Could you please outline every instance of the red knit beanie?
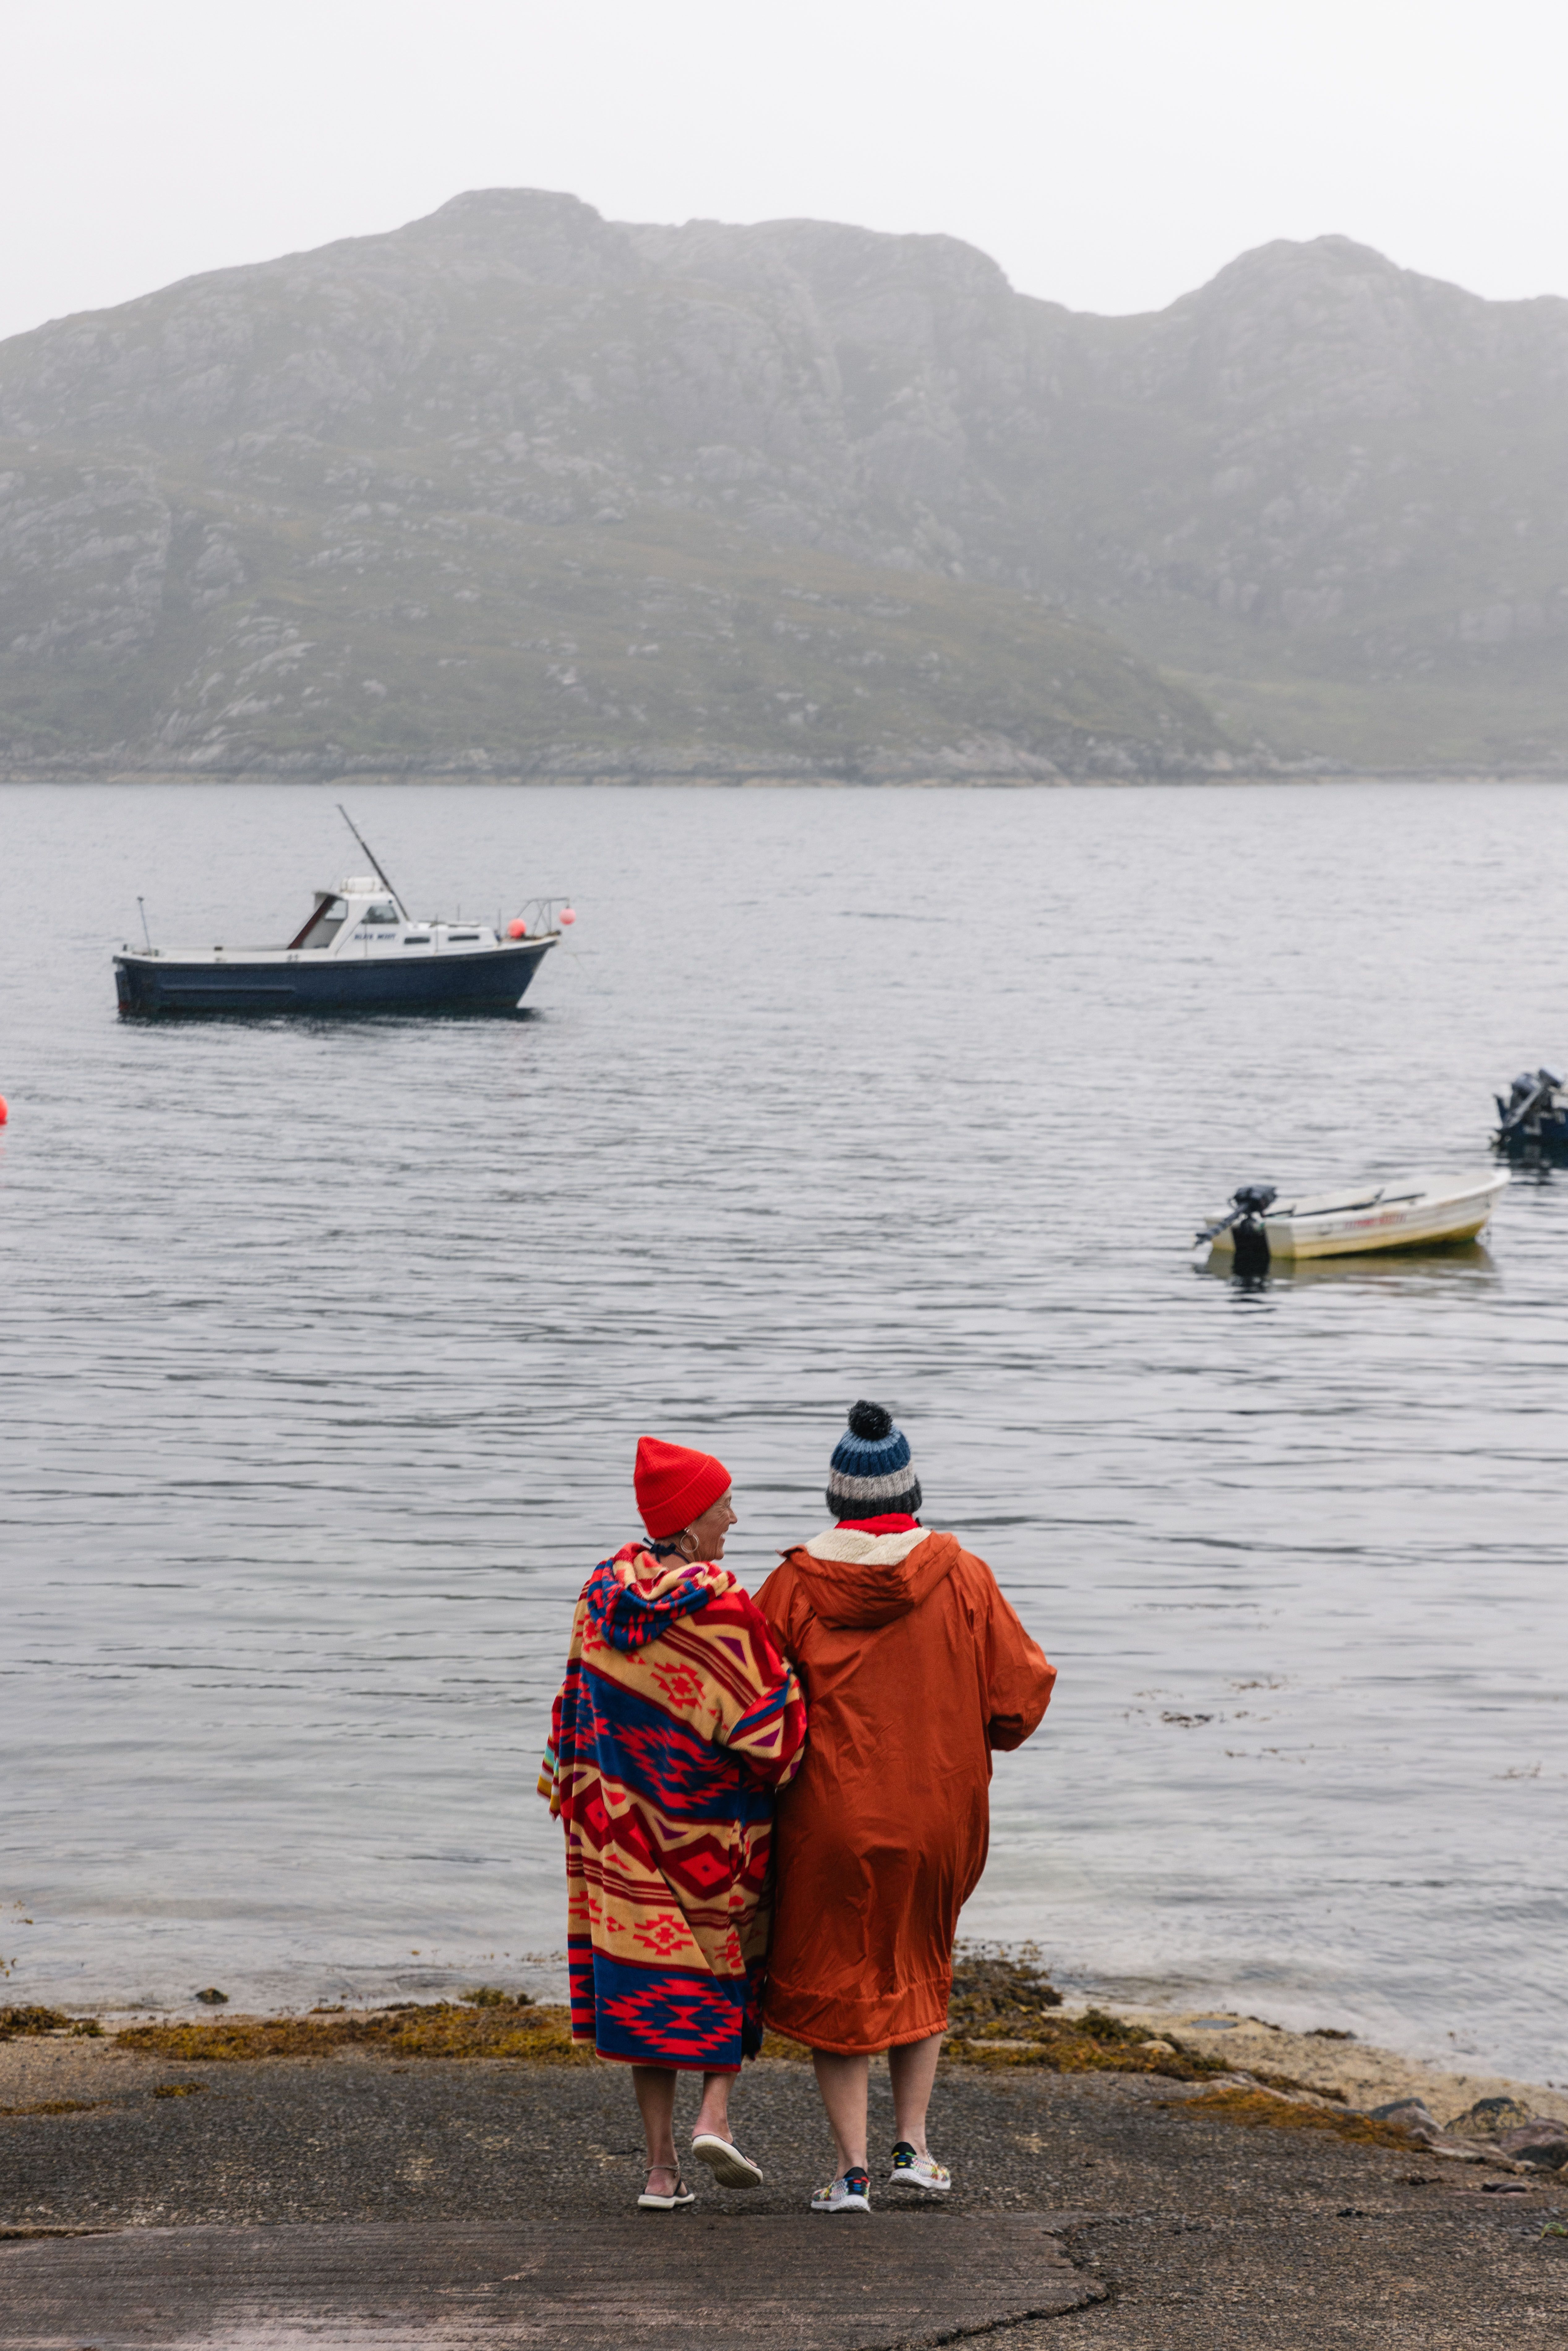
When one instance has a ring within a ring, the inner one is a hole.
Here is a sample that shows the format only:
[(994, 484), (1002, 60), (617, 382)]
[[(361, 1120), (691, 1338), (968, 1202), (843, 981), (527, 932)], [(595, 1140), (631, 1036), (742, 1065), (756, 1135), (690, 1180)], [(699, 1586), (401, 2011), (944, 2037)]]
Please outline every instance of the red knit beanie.
[(639, 1439), (633, 1477), (637, 1506), (650, 1537), (657, 1541), (687, 1527), (725, 1494), (733, 1483), (727, 1468), (714, 1457), (645, 1436)]

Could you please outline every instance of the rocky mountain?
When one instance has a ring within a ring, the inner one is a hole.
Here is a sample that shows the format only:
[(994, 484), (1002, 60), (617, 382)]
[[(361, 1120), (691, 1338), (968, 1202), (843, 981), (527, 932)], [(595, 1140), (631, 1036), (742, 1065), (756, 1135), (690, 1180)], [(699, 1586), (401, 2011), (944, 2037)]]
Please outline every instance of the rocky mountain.
[(986, 256), (958, 243), (815, 224), (614, 225), (570, 196), (475, 193), (399, 231), (202, 278), (0, 343), (0, 738), (13, 771), (77, 768), (893, 776), (1199, 773), (1307, 758), (1363, 765), (1568, 764), (1568, 301), (1493, 304), (1407, 272), (1341, 238), (1261, 248), (1159, 315), (1099, 319), (1018, 295)]

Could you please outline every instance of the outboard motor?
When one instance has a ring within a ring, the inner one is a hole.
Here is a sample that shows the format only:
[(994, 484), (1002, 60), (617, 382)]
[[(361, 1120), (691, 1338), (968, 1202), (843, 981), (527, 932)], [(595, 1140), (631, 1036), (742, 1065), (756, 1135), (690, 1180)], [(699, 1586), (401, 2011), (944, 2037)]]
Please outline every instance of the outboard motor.
[(1546, 1130), (1563, 1125), (1563, 1115), (1556, 1102), (1556, 1092), (1565, 1082), (1558, 1074), (1543, 1065), (1536, 1071), (1521, 1072), (1512, 1080), (1509, 1099), (1495, 1095), (1500, 1122), (1497, 1142), (1504, 1147), (1517, 1150), (1527, 1142), (1537, 1144), (1547, 1138)]
[(1246, 1186), (1232, 1195), (1239, 1212), (1232, 1223), (1236, 1273), (1255, 1276), (1268, 1271), (1270, 1261), (1270, 1248), (1264, 1219), (1267, 1209), (1277, 1196), (1276, 1186)]
[(1211, 1242), (1228, 1229), (1234, 1235), (1235, 1270), (1238, 1274), (1254, 1276), (1267, 1272), (1270, 1262), (1270, 1248), (1264, 1220), (1268, 1209), (1277, 1196), (1277, 1187), (1253, 1185), (1239, 1187), (1232, 1194), (1233, 1208), (1229, 1215), (1199, 1233), (1197, 1240)]

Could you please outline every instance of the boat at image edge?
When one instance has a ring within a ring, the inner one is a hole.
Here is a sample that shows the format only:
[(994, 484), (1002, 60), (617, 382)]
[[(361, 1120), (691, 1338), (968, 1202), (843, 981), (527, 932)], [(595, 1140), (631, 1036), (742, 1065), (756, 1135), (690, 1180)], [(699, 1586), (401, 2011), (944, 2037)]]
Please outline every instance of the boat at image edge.
[(1565, 1081), (1546, 1064), (1535, 1070), (1522, 1071), (1512, 1080), (1510, 1097), (1495, 1096), (1500, 1119), (1493, 1146), (1509, 1156), (1524, 1159), (1568, 1160), (1568, 1105), (1561, 1098)]
[(395, 892), (379, 876), (355, 876), (317, 892), (314, 910), (295, 938), (284, 946), (204, 950), (124, 946), (113, 958), (120, 1012), (132, 1018), (207, 1017), (236, 1014), (323, 1017), (382, 1014), (506, 1013), (515, 1010), (547, 953), (560, 942), (548, 908), (540, 930), (514, 938), (481, 923), (411, 920)]
[[(1487, 1223), (1498, 1196), (1510, 1181), (1507, 1172), (1488, 1168), (1470, 1175), (1442, 1178), (1408, 1177), (1308, 1196), (1271, 1197), (1267, 1206), (1251, 1211), (1254, 1227), (1260, 1225), (1270, 1257), (1299, 1259), (1444, 1245), (1474, 1239)], [(1247, 1218), (1247, 1210), (1227, 1210), (1216, 1222), (1220, 1228), (1201, 1234), (1218, 1256), (1237, 1249), (1237, 1226)]]

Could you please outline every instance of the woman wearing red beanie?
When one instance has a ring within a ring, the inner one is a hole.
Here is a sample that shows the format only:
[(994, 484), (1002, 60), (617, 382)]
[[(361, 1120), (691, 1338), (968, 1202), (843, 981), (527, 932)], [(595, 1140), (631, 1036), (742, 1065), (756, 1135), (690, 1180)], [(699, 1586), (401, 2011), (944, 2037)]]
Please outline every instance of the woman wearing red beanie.
[(644, 1436), (638, 1444), (634, 1490), (648, 1540), (630, 1542), (594, 1569), (577, 1604), (565, 1682), (556, 1702), (539, 1790), (565, 1823), (573, 2039), (631, 2064), (648, 2142), (649, 2170), (641, 2207), (670, 2210), (695, 2201), (679, 2171), (673, 2132), (676, 2072), (696, 2070), (705, 2076), (692, 2150), (726, 2187), (758, 2186), (762, 2173), (734, 2144), (727, 2121), (730, 2085), (744, 2057), (760, 2048), (759, 1995), (768, 1938), (773, 1796), (799, 1769), (806, 1729), (800, 1687), (753, 1602), (720, 1562), (735, 1518), (729, 1473), (715, 1458)]

